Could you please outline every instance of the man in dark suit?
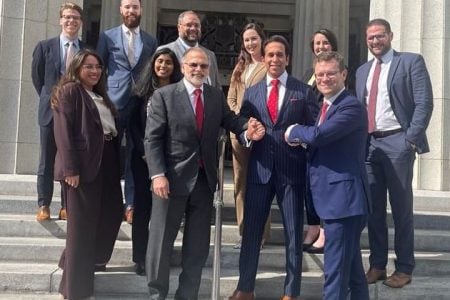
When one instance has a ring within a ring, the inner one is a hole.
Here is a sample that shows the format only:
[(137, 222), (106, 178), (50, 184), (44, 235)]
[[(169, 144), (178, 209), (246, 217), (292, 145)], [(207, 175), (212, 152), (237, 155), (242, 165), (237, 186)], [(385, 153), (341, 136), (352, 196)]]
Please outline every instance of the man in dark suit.
[(192, 47), (200, 47), (207, 53), (209, 61), (210, 61), (209, 74), (207, 78), (207, 83), (217, 88), (222, 89), (221, 83), (219, 77), (218, 67), (215, 54), (211, 51), (199, 44), (201, 36), (201, 24), (200, 19), (196, 12), (189, 10), (181, 13), (178, 18), (177, 28), (179, 37), (175, 41), (158, 47), (158, 49), (165, 48), (171, 49), (176, 55), (180, 63), (186, 50)]
[(361, 233), (366, 223), (369, 205), (368, 182), (365, 166), (365, 161), (367, 134), (367, 113), (363, 105), (345, 89), (345, 82), (347, 74), (342, 56), (336, 52), (322, 52), (314, 59), (314, 67), (317, 88), (324, 97), (321, 113), (315, 126), (295, 125), (290, 126), (285, 134), (286, 141), (293, 146), (301, 144), (309, 146), (309, 158), (308, 173), (313, 206), (319, 217), (323, 220), (326, 239), (324, 253), (324, 268), (325, 280), (323, 294), (323, 299), (346, 300), (351, 293), (351, 298), (360, 300), (369, 299), (368, 287), (365, 278), (360, 249), (360, 239)]
[[(179, 277), (179, 285), (174, 299), (197, 299), (202, 270), (209, 253), (211, 215), (213, 202), (213, 196), (217, 183), (217, 142), (221, 127), (238, 134), (244, 131), (247, 126), (247, 119), (236, 116), (229, 108), (221, 91), (204, 83), (208, 75), (209, 61), (207, 55), (202, 48), (194, 47), (186, 51), (182, 60), (182, 71), (185, 78), (179, 82), (157, 89), (153, 95), (149, 108), (144, 144), (149, 171), (152, 180), (153, 202), (146, 262), (147, 277), (151, 299), (165, 299), (169, 290), (170, 258), (183, 215), (185, 216), (182, 252), (182, 271)], [(247, 139), (254, 140), (262, 138), (265, 128), (255, 120), (251, 118), (247, 132)]]
[(253, 117), (261, 121), (266, 128), (266, 135), (262, 140), (252, 144), (248, 168), (247, 187), (244, 210), (244, 226), (239, 264), (240, 277), (237, 289), (229, 299), (234, 300), (254, 299), (254, 288), (262, 237), (265, 223), (269, 214), (272, 201), (275, 195), (283, 217), (286, 251), (286, 279), (282, 299), (297, 299), (300, 292), (300, 282), (302, 258), (303, 199), (305, 186), (306, 152), (302, 147), (291, 148), (284, 141), (283, 134), (288, 126), (296, 123), (307, 125), (312, 125), (318, 109), (316, 99), (310, 87), (287, 74), (286, 69), (289, 58), (289, 46), (286, 40), (280, 36), (273, 36), (264, 43), (264, 60), (267, 70), (267, 77), (259, 83), (247, 89), (244, 95), (241, 115), (248, 117)]
[[(374, 19), (369, 22), (366, 28), (366, 39), (369, 50), (375, 58), (359, 67), (356, 76), (356, 91), (358, 99), (367, 106), (369, 125), (367, 164), (371, 196), (373, 203), (373, 211), (368, 220), (368, 228), (370, 247), (370, 268), (366, 275), (369, 284), (385, 279), (384, 284), (391, 287), (400, 288), (411, 282), (411, 276), (415, 265), (414, 252), (413, 197), (412, 187), (413, 167), (416, 154), (430, 152), (425, 132), (430, 120), (433, 107), (433, 97), (430, 79), (423, 57), (417, 54), (395, 51), (390, 47), (393, 36), (389, 23), (383, 19)], [(395, 231), (395, 272), (386, 279), (386, 268), (388, 257), (388, 232), (386, 220), (387, 191), (389, 196)]]
[(142, 9), (140, 0), (121, 0), (120, 13), (124, 24), (105, 31), (100, 34), (97, 49), (103, 60), (108, 74), (108, 80), (107, 84), (108, 94), (115, 105), (119, 112), (119, 138), (120, 140), (125, 132), (126, 137), (125, 170), (125, 187), (126, 217), (128, 223), (132, 223), (132, 215), (134, 207), (134, 201), (150, 201), (150, 199), (140, 199), (144, 196), (134, 194), (134, 178), (139, 178), (143, 176), (133, 176), (130, 165), (131, 164), (132, 140), (126, 130), (130, 123), (138, 120), (132, 120), (131, 116), (137, 103), (136, 97), (131, 93), (137, 76), (156, 50), (157, 44), (156, 39), (144, 31), (139, 28), (141, 17)]
[[(38, 213), (36, 217), (38, 221), (50, 220), (50, 206), (53, 194), (54, 176), (54, 164), (56, 152), (56, 147), (53, 128), (53, 116), (50, 104), (50, 98), (53, 88), (58, 82), (61, 76), (64, 72), (73, 55), (85, 46), (83, 42), (78, 39), (79, 30), (82, 24), (82, 8), (74, 3), (66, 2), (61, 5), (60, 10), (60, 23), (62, 30), (60, 36), (41, 41), (37, 44), (33, 52), (32, 63), (32, 78), (33, 84), (39, 96), (38, 120), (40, 128), (40, 150), (39, 165), (37, 173)], [(66, 215), (64, 195), (63, 190), (61, 193), (61, 203), (62, 207), (59, 214), (59, 219), (66, 219)]]

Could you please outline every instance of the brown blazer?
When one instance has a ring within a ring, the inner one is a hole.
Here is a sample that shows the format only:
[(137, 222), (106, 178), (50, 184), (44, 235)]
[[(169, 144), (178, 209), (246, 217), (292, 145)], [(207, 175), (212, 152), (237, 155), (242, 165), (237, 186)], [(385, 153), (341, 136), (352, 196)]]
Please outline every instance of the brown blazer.
[(59, 105), (53, 110), (54, 118), (54, 131), (57, 150), (55, 161), (54, 179), (59, 181), (63, 180), (67, 176), (71, 176), (80, 175), (80, 182), (90, 182), (94, 180), (98, 173), (102, 159), (104, 140), (104, 134), (98, 110), (93, 100), (82, 86), (78, 83), (73, 82), (64, 85), (59, 94)]

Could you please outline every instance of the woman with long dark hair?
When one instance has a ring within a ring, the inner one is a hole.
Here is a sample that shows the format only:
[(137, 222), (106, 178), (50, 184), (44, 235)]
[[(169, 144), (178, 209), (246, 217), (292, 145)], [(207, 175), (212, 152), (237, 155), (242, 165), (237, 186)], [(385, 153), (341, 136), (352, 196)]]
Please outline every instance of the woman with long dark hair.
[(57, 152), (55, 162), (55, 179), (61, 182), (67, 201), (67, 228), (66, 247), (61, 256), (59, 265), (63, 272), (59, 290), (61, 297), (73, 300), (92, 298), (94, 291), (94, 270), (103, 270), (110, 259), (122, 218), (122, 195), (120, 183), (119, 150), (115, 117), (117, 113), (106, 92), (102, 60), (98, 54), (91, 50), (81, 50), (74, 57), (64, 76), (54, 90), (51, 101), (54, 115), (54, 129)]

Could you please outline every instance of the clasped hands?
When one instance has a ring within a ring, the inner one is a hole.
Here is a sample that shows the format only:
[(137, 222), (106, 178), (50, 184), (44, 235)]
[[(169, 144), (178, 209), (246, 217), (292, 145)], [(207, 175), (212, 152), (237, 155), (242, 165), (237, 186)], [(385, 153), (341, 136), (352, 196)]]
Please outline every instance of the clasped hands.
[(257, 141), (261, 140), (264, 137), (265, 133), (265, 128), (261, 122), (256, 119), (252, 117), (250, 117), (248, 121), (248, 127), (246, 132), (246, 136), (248, 140)]

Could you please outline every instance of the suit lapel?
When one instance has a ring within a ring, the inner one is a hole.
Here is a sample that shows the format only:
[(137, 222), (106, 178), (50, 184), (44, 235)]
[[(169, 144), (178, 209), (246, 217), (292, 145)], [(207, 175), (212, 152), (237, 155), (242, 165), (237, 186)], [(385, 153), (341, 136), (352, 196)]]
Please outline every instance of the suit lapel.
[(52, 53), (54, 53), (54, 60), (55, 68), (59, 75), (61, 68), (61, 50), (60, 43), (60, 39), (59, 37), (54, 39), (53, 40), (51, 44)]
[(264, 123), (267, 125), (273, 126), (274, 125), (271, 120), (267, 105), (267, 82), (265, 77), (259, 84), (258, 86), (256, 98), (258, 110), (262, 113), (261, 117), (262, 117)]
[(79, 84), (79, 88), (82, 96), (83, 101), (85, 104), (90, 113), (94, 118), (95, 123), (101, 125), (101, 122), (99, 112), (94, 101), (86, 90), (80, 85)]
[(399, 65), (400, 59), (400, 54), (394, 51), (392, 60), (388, 75), (387, 82), (388, 91), (390, 91), (390, 87), (391, 87), (394, 75)]
[[(183, 82), (183, 80), (182, 80), (177, 83), (175, 98), (180, 100), (179, 101), (178, 106), (180, 110), (180, 112), (190, 112), (191, 117), (189, 119), (192, 128), (196, 131), (197, 128), (195, 114), (194, 109), (191, 103), (190, 96)], [(206, 102), (204, 106), (205, 108), (205, 112), (206, 110)], [(205, 100), (206, 95), (203, 95)]]

